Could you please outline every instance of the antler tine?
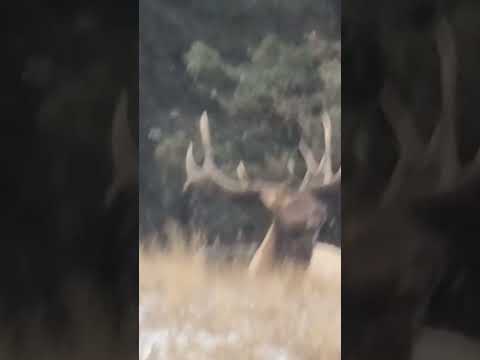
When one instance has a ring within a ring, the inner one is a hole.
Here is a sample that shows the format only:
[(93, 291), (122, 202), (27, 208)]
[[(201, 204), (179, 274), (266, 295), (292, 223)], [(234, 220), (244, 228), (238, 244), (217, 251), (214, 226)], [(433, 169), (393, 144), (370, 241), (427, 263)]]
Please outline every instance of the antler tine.
[(435, 39), (440, 60), (441, 80), (442, 107), (440, 119), (435, 129), (429, 145), (427, 161), (432, 162), (439, 162), (437, 164), (442, 171), (439, 182), (440, 186), (450, 186), (457, 179), (460, 167), (458, 157), (458, 151), (456, 121), (456, 86), (457, 70), (456, 47), (455, 40), (452, 27), (445, 18), (441, 18), (436, 28)]
[(299, 191), (303, 191), (307, 189), (307, 188), (311, 183), (315, 176), (319, 167), (319, 165), (314, 158), (313, 153), (309, 147), (304, 143), (303, 138), (299, 145), (299, 149), (305, 162), (307, 168), (303, 179), (299, 187)]
[(380, 102), (385, 115), (385, 119), (390, 125), (397, 140), (399, 148), (399, 157), (382, 199), (382, 204), (386, 204), (390, 203), (399, 196), (400, 191), (403, 187), (406, 178), (411, 165), (417, 162), (419, 156), (423, 155), (424, 146), (421, 140), (412, 115), (402, 103), (400, 95), (395, 89), (393, 84), (388, 79), (385, 83), (380, 96)]
[(249, 181), (249, 177), (245, 166), (242, 160), (240, 162), (236, 169), (237, 177), (242, 181), (247, 182)]
[(208, 116), (205, 110), (200, 117), (200, 130), (201, 138), (204, 154), (204, 161), (202, 166), (198, 165), (195, 160), (193, 154), (193, 143), (190, 143), (186, 154), (185, 165), (187, 178), (183, 187), (183, 191), (187, 190), (191, 184), (204, 181), (209, 180), (227, 192), (236, 194), (251, 193), (259, 193), (264, 187), (269, 186), (276, 185), (276, 183), (259, 180), (250, 180), (247, 174), (245, 166), (241, 161), (237, 168), (237, 173), (238, 179), (234, 179), (224, 174), (215, 164), (213, 156), (213, 151)]
[(304, 159), (308, 170), (312, 173), (316, 172), (319, 165), (316, 161), (311, 150), (308, 146), (303, 138), (300, 141), (298, 148)]
[(210, 180), (228, 192), (239, 193), (248, 191), (248, 184), (231, 178), (223, 174), (215, 165), (213, 155), (208, 115), (205, 110), (200, 117), (200, 132), (204, 155), (204, 159), (203, 166), (199, 166), (196, 162), (193, 155), (193, 143), (191, 142), (187, 151), (185, 163), (187, 178), (185, 182), (183, 190), (186, 191), (190, 185), (196, 182), (201, 182), (206, 180)]
[(325, 149), (323, 154), (321, 163), (323, 172), (325, 177), (325, 183), (330, 183), (333, 174), (332, 165), (332, 153), (331, 149), (332, 133), (332, 128), (331, 119), (327, 111), (324, 111), (322, 118), (322, 123), (324, 131), (324, 145)]
[(400, 158), (403, 160), (414, 160), (422, 150), (423, 146), (412, 115), (405, 107), (400, 100), (400, 96), (391, 82), (387, 80), (381, 93), (381, 105), (386, 119), (390, 125), (397, 139), (400, 150)]
[(204, 155), (204, 163), (203, 167), (199, 166), (194, 159), (193, 150), (193, 143), (191, 141), (187, 150), (185, 166), (187, 179), (184, 184), (183, 191), (187, 190), (192, 183), (204, 181), (208, 178), (208, 174), (207, 169), (213, 167), (213, 152), (211, 142), (211, 138), (209, 126), (208, 115), (205, 110), (200, 117), (200, 132)]
[(123, 89), (115, 106), (112, 124), (111, 137), (112, 156), (113, 166), (113, 181), (106, 195), (105, 201), (107, 205), (111, 203), (116, 193), (123, 187), (132, 182), (137, 172), (137, 161), (135, 147), (128, 123), (128, 98), (126, 89)]
[(137, 158), (134, 156), (135, 152), (133, 151), (135, 147), (128, 123), (128, 98), (126, 89), (123, 89), (116, 105), (112, 127), (112, 147), (114, 164), (117, 171), (128, 173), (136, 170)]
[(341, 180), (341, 166), (340, 166), (336, 173), (333, 175), (332, 180), (331, 182), (333, 183)]
[(186, 176), (186, 180), (183, 187), (183, 191), (186, 191), (190, 185), (196, 182), (201, 181), (206, 177), (202, 167), (198, 166), (194, 158), (193, 153), (193, 142), (190, 142), (187, 152), (185, 162)]
[(211, 141), (209, 122), (208, 116), (206, 111), (204, 111), (201, 116), (200, 121), (200, 129), (201, 139), (204, 151), (205, 163), (209, 165), (213, 165), (213, 151)]
[(301, 154), (304, 159), (307, 169), (305, 175), (299, 188), (300, 192), (301, 191), (305, 190), (308, 185), (311, 181), (314, 175), (318, 169), (319, 165), (316, 161), (311, 150), (307, 145), (303, 137), (300, 141), (298, 148)]
[(332, 131), (331, 119), (327, 111), (322, 116), (322, 125), (324, 129), (324, 152), (319, 163), (315, 160), (312, 150), (307, 145), (304, 139), (302, 138), (299, 144), (299, 150), (307, 166), (307, 170), (299, 189), (300, 191), (304, 190), (315, 180), (317, 180), (313, 186), (314, 187), (320, 187), (336, 181), (339, 181), (341, 177), (341, 166), (334, 175), (332, 167), (332, 153), (331, 149)]

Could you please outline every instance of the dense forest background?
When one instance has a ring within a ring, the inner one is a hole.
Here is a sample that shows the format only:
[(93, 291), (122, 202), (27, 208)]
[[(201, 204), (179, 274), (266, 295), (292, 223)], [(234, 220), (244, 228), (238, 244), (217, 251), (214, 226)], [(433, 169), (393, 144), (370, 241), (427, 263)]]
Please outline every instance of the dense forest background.
[(319, 159), (324, 147), (320, 114), (327, 110), (333, 122), (334, 168), (340, 164), (341, 72), (341, 51), (340, 34), (341, 2), (337, 0), (322, 0), (282, 1), (274, 0), (225, 2), (220, 0), (198, 1), (161, 1), (145, 0), (140, 3), (140, 238), (161, 230), (167, 219), (175, 219), (187, 228), (206, 230), (210, 238), (229, 242), (241, 236), (248, 241), (259, 240), (266, 230), (270, 216), (259, 203), (233, 200), (209, 188), (197, 189), (182, 193), (185, 176), (184, 160), (189, 142), (193, 139), (196, 158), (200, 160), (202, 155), (199, 143), (198, 120), (204, 109), (209, 114), (217, 160), (221, 167), (232, 173), (239, 160), (245, 160), (250, 175), (283, 180), (289, 175), (286, 164), (294, 162), (294, 175), (301, 179), (305, 168), (297, 148), (300, 138), (304, 137)]
[[(284, 179), (289, 159), (299, 160), (296, 148), (302, 132), (318, 155), (323, 150), (322, 131), (317, 114), (326, 109), (334, 122), (334, 161), (336, 166), (342, 159), (342, 203), (357, 203), (377, 197), (388, 181), (397, 157), (397, 144), (379, 103), (379, 95), (386, 77), (395, 83), (405, 103), (416, 117), (422, 120), (419, 129), (423, 138), (428, 138), (438, 115), (440, 98), (439, 63), (431, 31), (439, 16), (446, 15), (454, 28), (458, 55), (458, 109), (460, 137), (460, 154), (464, 162), (473, 158), (479, 139), (478, 98), (479, 21), (475, 15), (480, 5), (474, 0), (450, 1), (431, 0), (396, 2), (373, 1), (369, 7), (356, 0), (296, 1), (237, 1), (227, 5), (220, 1), (185, 1), (181, 2), (144, 0), (140, 5), (140, 157), (141, 236), (160, 230), (166, 218), (172, 217), (188, 227), (207, 228), (214, 238), (217, 234), (223, 239), (233, 239), (240, 229), (252, 241), (265, 230), (269, 217), (259, 204), (234, 202), (218, 193), (195, 189), (187, 193), (181, 191), (185, 179), (184, 156), (190, 140), (194, 140), (196, 156), (199, 160), (198, 118), (204, 109), (210, 114), (218, 163), (231, 172), (240, 159), (244, 159), (251, 174)], [(296, 161), (296, 175), (302, 176), (301, 161)]]

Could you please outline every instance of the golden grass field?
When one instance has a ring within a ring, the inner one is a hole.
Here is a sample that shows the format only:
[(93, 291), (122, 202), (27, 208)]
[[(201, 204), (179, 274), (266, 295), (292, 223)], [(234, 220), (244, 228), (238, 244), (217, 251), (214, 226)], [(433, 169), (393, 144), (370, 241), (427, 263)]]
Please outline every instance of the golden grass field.
[(301, 271), (291, 266), (286, 266), (272, 273), (253, 278), (247, 274), (245, 265), (209, 262), (195, 246), (185, 246), (185, 238), (180, 231), (170, 232), (170, 243), (177, 244), (166, 250), (140, 248), (140, 360), (214, 360), (218, 359), (287, 360), (340, 360), (341, 303), (339, 284), (326, 282), (313, 287), (302, 275)]
[[(178, 227), (172, 226), (168, 232), (168, 242), (174, 245), (163, 251), (153, 248), (140, 248), (140, 360), (226, 360), (230, 359), (265, 360), (336, 360), (341, 358), (341, 278), (334, 268), (337, 264), (328, 256), (317, 258), (323, 276), (317, 277), (318, 281), (313, 284), (303, 275), (302, 271), (291, 266), (285, 266), (271, 273), (255, 277), (247, 276), (245, 259), (234, 265), (209, 260), (200, 249), (203, 240), (199, 234), (187, 247), (185, 234)], [(449, 360), (460, 357), (466, 360), (480, 359), (480, 344), (457, 333), (426, 328), (414, 349), (413, 360)]]

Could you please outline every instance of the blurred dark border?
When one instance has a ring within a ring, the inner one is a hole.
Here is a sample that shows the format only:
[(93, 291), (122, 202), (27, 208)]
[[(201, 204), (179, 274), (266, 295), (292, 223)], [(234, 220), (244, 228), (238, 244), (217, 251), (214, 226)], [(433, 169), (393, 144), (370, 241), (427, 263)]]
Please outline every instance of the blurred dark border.
[(111, 205), (105, 206), (105, 197), (115, 174), (111, 141), (112, 119), (122, 91), (126, 90), (128, 101), (128, 124), (134, 143), (138, 144), (138, 1), (53, 1), (45, 2), (20, 0), (7, 4), (3, 47), (1, 107), (3, 111), (0, 150), (2, 168), (1, 187), (0, 312), (0, 357), (7, 359), (47, 358), (52, 359), (133, 359), (138, 357), (138, 187), (135, 180), (120, 190)]
[[(435, 177), (425, 171), (425, 178), (432, 182), (431, 188), (407, 179), (399, 190), (406, 197), (382, 209), (376, 208), (389, 183), (399, 157), (398, 139), (388, 121), (381, 99), (382, 90), (387, 81), (392, 85), (397, 96), (413, 117), (420, 140), (428, 141), (443, 108), (439, 49), (434, 41), (437, 24), (447, 21), (452, 30), (456, 48), (456, 87), (452, 92), (456, 102), (455, 125), (457, 131), (459, 165), (463, 171), (480, 152), (480, 124), (478, 116), (480, 73), (478, 69), (480, 32), (480, 2), (471, 0), (370, 1), (342, 0), (342, 169), (342, 357), (349, 360), (378, 359), (407, 360), (425, 328), (453, 332), (467, 337), (468, 341), (478, 342), (480, 331), (480, 313), (478, 306), (480, 295), (478, 257), (480, 235), (475, 217), (479, 209), (480, 180), (478, 160), (472, 175), (445, 190), (434, 191)], [(431, 358), (450, 352), (448, 337), (428, 335)], [(413, 180), (419, 180), (420, 167), (410, 169)], [(460, 343), (454, 352), (459, 359), (463, 359)], [(424, 190), (415, 196), (415, 185)]]

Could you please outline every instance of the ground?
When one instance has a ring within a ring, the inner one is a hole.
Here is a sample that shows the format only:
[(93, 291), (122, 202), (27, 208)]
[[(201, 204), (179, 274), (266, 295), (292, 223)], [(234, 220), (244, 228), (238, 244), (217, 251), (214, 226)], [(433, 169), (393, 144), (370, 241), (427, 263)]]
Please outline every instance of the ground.
[(240, 359), (265, 360), (340, 360), (340, 341), (341, 309), (340, 288), (327, 283), (313, 287), (305, 278), (300, 270), (286, 266), (270, 274), (253, 278), (248, 275), (243, 265), (214, 264), (206, 261), (202, 254), (177, 249), (170, 251), (140, 251), (140, 360), (191, 360)]
[[(341, 278), (337, 276), (320, 277), (320, 282), (313, 285), (298, 268), (285, 266), (271, 273), (254, 277), (248, 276), (245, 263), (227, 264), (208, 260), (204, 251), (193, 250), (193, 247), (175, 246), (168, 250), (140, 249), (140, 311), (139, 315), (140, 331), (139, 342), (140, 360), (210, 360), (237, 359), (260, 360), (339, 360), (341, 356)], [(480, 359), (480, 344), (458, 334), (426, 328), (415, 349), (413, 360), (447, 360), (460, 358), (464, 360)]]

